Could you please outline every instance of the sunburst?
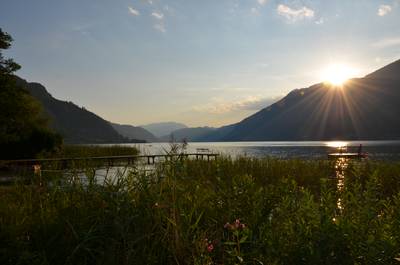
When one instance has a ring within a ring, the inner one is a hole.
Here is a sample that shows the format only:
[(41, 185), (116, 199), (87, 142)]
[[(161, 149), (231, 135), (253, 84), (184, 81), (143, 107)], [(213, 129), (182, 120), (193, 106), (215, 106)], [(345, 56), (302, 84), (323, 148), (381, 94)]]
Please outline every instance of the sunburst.
[(344, 64), (331, 64), (322, 71), (321, 76), (322, 80), (326, 83), (327, 83), (336, 87), (343, 86), (344, 83), (349, 79), (353, 77), (357, 74), (358, 70), (354, 68)]

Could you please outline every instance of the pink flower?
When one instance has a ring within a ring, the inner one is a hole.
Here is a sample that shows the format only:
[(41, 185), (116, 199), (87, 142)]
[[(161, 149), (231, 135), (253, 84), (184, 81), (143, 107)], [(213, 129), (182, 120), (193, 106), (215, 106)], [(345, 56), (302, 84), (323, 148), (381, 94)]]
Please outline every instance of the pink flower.
[(236, 218), (235, 223), (234, 225), (236, 229), (239, 228), (241, 224), (239, 219), (237, 219)]
[(209, 244), (207, 247), (207, 250), (209, 253), (213, 251), (214, 247), (213, 244)]
[(244, 229), (246, 228), (246, 224), (242, 223), (241, 223), (240, 219), (236, 219), (232, 224), (228, 223), (227, 222), (224, 226), (225, 229), (234, 230), (240, 229)]

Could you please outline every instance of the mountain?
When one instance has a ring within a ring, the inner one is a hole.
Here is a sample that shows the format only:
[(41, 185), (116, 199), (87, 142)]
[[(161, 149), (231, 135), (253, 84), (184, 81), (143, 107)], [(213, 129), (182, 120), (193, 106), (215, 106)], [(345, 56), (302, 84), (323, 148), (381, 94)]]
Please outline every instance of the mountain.
[(137, 139), (144, 140), (147, 142), (157, 142), (158, 140), (153, 134), (141, 127), (137, 127), (130, 125), (124, 125), (113, 123), (111, 123), (112, 127), (120, 134), (125, 137), (132, 140)]
[(50, 119), (50, 125), (63, 136), (64, 142), (77, 144), (78, 143), (114, 143), (125, 142), (128, 140), (120, 135), (108, 122), (97, 115), (89, 111), (82, 107), (80, 107), (71, 102), (63, 101), (56, 99), (48, 92), (44, 86), (38, 83), (30, 83), (22, 79), (17, 77), (17, 82), (28, 90), (32, 96), (38, 100), (42, 105), (45, 113)]
[(372, 78), (379, 79), (400, 80), (400, 60), (398, 60), (366, 76), (366, 78), (367, 78), (374, 79)]
[(205, 134), (198, 138), (197, 141), (206, 142), (224, 141), (225, 137), (230, 133), (233, 131), (237, 124), (231, 124), (233, 125), (229, 125), (221, 127), (212, 131), (207, 134)]
[(186, 128), (188, 127), (184, 124), (175, 122), (163, 122), (159, 123), (154, 123), (146, 125), (140, 126), (141, 127), (152, 133), (154, 136), (158, 137), (162, 137), (168, 135), (172, 134), (170, 133), (172, 132), (181, 129)]
[(230, 126), (228, 130), (222, 131), (218, 130), (210, 137), (215, 141), (270, 141), (280, 140), (284, 141), (301, 140), (352, 140), (363, 139), (367, 140), (400, 139), (400, 60), (399, 60), (362, 78), (357, 78), (347, 81), (341, 88), (322, 83), (305, 88), (294, 90), (281, 100), (265, 108), (236, 124)]
[(216, 129), (211, 127), (198, 127), (196, 128), (185, 128), (176, 130), (172, 132), (168, 135), (166, 135), (160, 138), (160, 140), (167, 142), (171, 140), (172, 139), (179, 142), (180, 141), (185, 140), (193, 142), (199, 141), (203, 141), (211, 134), (216, 131)]

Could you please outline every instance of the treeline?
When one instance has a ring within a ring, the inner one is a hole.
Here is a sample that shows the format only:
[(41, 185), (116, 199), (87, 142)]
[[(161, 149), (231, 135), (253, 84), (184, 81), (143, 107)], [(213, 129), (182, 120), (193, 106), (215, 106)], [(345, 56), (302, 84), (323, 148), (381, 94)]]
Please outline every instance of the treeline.
[(9, 49), (13, 40), (9, 33), (4, 32), (0, 28), (0, 159), (32, 158), (43, 152), (52, 152), (62, 145), (62, 137), (58, 134), (48, 127), (48, 120), (43, 113), (40, 103), (35, 100), (25, 89), (17, 84), (14, 74), (21, 67), (11, 59), (3, 57), (3, 50)]

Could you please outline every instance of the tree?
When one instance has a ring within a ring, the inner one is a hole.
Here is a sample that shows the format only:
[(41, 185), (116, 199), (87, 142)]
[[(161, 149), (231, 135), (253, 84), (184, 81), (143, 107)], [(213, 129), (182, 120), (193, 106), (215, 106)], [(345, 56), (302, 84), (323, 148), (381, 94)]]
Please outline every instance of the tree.
[(33, 98), (27, 90), (17, 84), (14, 72), (21, 67), (11, 59), (4, 58), (2, 51), (10, 47), (13, 40), (11, 36), (0, 28), (0, 159), (31, 158), (43, 151), (51, 151), (61, 145), (62, 141), (61, 137), (48, 128), (48, 122), (43, 114), (40, 103)]

